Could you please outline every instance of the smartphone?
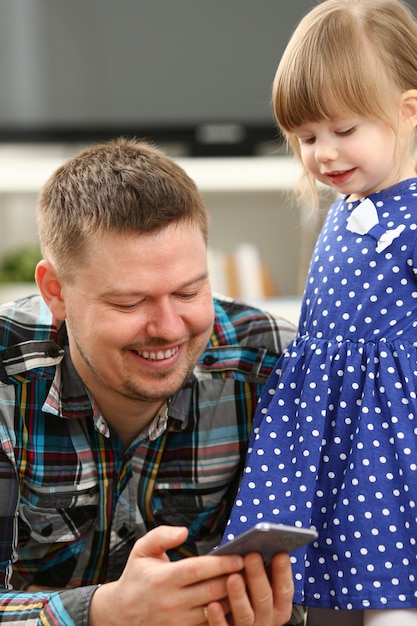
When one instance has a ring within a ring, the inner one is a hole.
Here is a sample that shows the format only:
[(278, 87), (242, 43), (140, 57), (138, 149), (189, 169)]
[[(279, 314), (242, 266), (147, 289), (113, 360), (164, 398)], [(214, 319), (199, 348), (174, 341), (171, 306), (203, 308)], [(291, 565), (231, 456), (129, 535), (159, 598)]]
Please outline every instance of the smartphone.
[(262, 522), (257, 524), (234, 539), (212, 550), (210, 554), (216, 555), (233, 554), (238, 554), (243, 556), (248, 553), (253, 552), (260, 553), (263, 557), (265, 564), (269, 564), (272, 558), (276, 553), (283, 552), (291, 552), (316, 539), (318, 536), (317, 532), (312, 528), (303, 528), (280, 524)]

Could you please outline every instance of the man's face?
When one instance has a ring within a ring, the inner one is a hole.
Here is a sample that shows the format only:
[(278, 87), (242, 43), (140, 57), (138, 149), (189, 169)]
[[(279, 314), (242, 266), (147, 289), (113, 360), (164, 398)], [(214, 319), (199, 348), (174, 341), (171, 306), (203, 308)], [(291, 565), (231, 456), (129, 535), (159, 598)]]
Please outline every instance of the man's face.
[(208, 278), (206, 246), (198, 226), (181, 223), (152, 234), (128, 234), (111, 232), (97, 235), (89, 244), (88, 259), (77, 269), (72, 284), (63, 283), (62, 290), (72, 359), (79, 374), (103, 410), (107, 401), (120, 403), (123, 412), (123, 402), (140, 401), (160, 403), (179, 389), (189, 375), (208, 341), (212, 328), (214, 315), (211, 291)]

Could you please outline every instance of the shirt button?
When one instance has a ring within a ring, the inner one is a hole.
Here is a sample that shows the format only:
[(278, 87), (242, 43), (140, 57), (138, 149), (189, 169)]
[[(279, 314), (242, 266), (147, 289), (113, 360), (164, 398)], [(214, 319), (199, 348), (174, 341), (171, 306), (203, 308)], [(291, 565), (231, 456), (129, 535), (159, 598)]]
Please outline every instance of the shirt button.
[(204, 357), (203, 362), (206, 365), (210, 365), (214, 364), (217, 360), (216, 357), (210, 354), (209, 354)]

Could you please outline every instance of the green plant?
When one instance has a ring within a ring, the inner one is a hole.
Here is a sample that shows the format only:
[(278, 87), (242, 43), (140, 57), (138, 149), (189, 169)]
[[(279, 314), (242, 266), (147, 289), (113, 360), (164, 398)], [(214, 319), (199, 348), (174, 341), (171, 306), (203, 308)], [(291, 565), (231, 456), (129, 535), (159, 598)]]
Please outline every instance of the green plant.
[(41, 258), (41, 254), (39, 246), (33, 245), (26, 245), (16, 249), (6, 254), (0, 264), (0, 283), (34, 282), (34, 271), (37, 263)]

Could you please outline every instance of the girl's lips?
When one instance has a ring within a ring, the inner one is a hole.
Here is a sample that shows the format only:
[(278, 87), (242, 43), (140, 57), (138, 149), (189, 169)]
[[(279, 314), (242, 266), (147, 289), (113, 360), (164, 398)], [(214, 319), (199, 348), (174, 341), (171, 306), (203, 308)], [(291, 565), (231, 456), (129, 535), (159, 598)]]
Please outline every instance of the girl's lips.
[(325, 173), (325, 175), (331, 183), (336, 186), (344, 184), (352, 177), (356, 169), (357, 168), (352, 168), (352, 169), (340, 171), (334, 171)]

